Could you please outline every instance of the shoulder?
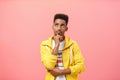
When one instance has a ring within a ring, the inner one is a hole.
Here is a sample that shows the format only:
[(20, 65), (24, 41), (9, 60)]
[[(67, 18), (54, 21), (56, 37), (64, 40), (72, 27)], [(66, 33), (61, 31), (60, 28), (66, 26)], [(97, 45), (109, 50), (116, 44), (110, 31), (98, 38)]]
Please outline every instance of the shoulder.
[(77, 41), (72, 39), (70, 40), (72, 43), (71, 47), (72, 46), (75, 48), (79, 48), (79, 45)]
[(47, 45), (47, 44), (49, 40), (49, 39), (50, 38), (46, 39), (42, 41), (41, 41), (40, 45), (42, 46), (43, 45)]
[(40, 45), (43, 46), (47, 46), (45, 45), (50, 46), (51, 46), (52, 37), (51, 37), (47, 39), (42, 41)]
[(47, 41), (49, 40), (43, 40), (41, 43), (41, 45), (47, 44)]
[(79, 47), (78, 42), (77, 41), (72, 39), (73, 38), (67, 37), (66, 38), (66, 45), (68, 45), (70, 47)]
[(70, 42), (71, 41), (73, 45), (78, 45), (78, 42), (77, 41), (70, 38)]

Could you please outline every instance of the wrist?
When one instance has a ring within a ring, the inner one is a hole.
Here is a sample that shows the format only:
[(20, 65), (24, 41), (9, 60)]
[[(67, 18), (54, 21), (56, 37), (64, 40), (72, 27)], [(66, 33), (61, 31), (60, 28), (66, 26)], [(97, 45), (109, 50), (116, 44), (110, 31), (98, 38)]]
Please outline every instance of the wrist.
[(58, 48), (59, 47), (59, 43), (56, 43), (55, 46), (55, 48)]
[(54, 47), (53, 51), (52, 52), (53, 55), (57, 55), (58, 53), (58, 47)]
[(63, 75), (70, 74), (71, 73), (70, 69), (64, 69), (66, 70), (61, 70), (60, 74)]
[(65, 71), (63, 70), (61, 70), (60, 73), (60, 75), (65, 75)]

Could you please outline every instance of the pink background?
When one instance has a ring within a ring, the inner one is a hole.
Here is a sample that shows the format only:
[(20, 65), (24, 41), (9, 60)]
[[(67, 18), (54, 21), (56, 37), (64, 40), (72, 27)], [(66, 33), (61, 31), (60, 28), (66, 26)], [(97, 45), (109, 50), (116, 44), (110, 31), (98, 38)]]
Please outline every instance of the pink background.
[(58, 12), (62, 12), (68, 14), (70, 18), (68, 26), (69, 26), (69, 31), (65, 34), (78, 42), (81, 48), (83, 55), (85, 58), (86, 71), (82, 74), (79, 76), (79, 80), (120, 80), (120, 25), (120, 1), (118, 0), (90, 0), (92, 1), (86, 0), (43, 0), (39, 1), (35, 0), (7, 0), (3, 0), (1, 1), (0, 2), (0, 80), (44, 80), (45, 74), (45, 70), (40, 60), (40, 51), (39, 46), (42, 40), (46, 39), (50, 36), (52, 35), (52, 30), (51, 28), (54, 14)]

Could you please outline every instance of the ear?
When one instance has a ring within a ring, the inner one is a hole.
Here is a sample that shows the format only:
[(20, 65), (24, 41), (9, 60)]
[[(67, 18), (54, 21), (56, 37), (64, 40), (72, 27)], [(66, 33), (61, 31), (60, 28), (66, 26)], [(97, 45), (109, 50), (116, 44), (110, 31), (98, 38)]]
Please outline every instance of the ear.
[(68, 29), (68, 28), (67, 26), (65, 31), (69, 30)]

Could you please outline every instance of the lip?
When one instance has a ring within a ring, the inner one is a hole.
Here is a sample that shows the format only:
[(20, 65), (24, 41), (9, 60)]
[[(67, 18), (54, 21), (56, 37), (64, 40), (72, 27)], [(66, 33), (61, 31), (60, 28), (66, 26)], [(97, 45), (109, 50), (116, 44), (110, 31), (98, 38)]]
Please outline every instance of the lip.
[(57, 34), (60, 35), (63, 33), (61, 31), (57, 31)]

